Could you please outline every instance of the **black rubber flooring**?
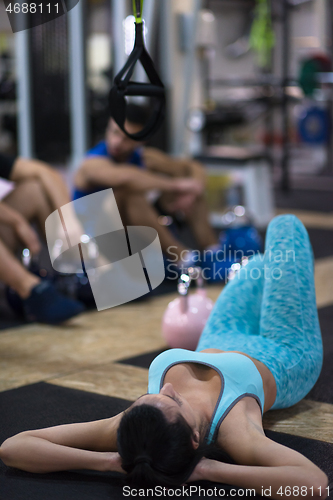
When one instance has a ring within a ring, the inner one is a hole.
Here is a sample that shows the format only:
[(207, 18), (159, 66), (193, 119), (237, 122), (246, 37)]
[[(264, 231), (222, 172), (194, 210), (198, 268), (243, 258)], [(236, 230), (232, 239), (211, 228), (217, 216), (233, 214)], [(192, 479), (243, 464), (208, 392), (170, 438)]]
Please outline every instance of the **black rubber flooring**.
[(276, 189), (275, 192), (275, 203), (278, 208), (294, 209), (323, 212), (333, 212), (333, 193), (330, 191), (319, 191), (313, 190), (293, 189), (286, 193), (286, 192)]
[[(0, 393), (1, 422), (0, 433), (0, 442), (21, 431), (60, 424), (99, 419), (111, 417), (129, 406), (129, 401), (61, 387), (45, 383), (39, 383)], [(98, 473), (87, 471), (75, 471), (46, 474), (33, 474), (6, 467), (0, 460), (0, 500), (103, 500), (124, 499), (123, 488), (125, 484), (121, 474), (115, 473)], [(319, 441), (273, 432), (267, 432), (268, 437), (303, 454), (324, 470), (329, 477), (331, 485), (333, 484), (333, 445)], [(220, 485), (216, 483), (201, 482), (191, 484), (207, 489), (216, 487), (226, 489), (226, 498), (232, 486)], [(190, 498), (198, 499), (203, 497), (193, 493)], [(149, 498), (159, 498), (157, 494)], [(232, 496), (237, 499), (243, 496)]]

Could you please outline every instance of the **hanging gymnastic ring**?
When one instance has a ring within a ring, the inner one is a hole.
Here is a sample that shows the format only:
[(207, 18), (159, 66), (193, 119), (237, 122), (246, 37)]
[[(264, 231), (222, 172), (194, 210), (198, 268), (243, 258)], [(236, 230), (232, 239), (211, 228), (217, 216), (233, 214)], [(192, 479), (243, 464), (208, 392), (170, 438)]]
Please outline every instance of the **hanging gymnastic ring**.
[[(164, 86), (158, 75), (153, 62), (148, 53), (144, 45), (143, 32), (143, 26), (142, 22), (136, 22), (136, 35), (134, 48), (126, 63), (114, 79), (114, 84), (109, 95), (109, 103), (110, 115), (126, 135), (133, 140), (144, 141), (150, 138), (157, 130), (161, 125), (164, 119), (166, 100)], [(125, 128), (126, 112), (127, 103), (126, 96), (141, 96), (152, 97), (155, 102), (154, 110), (149, 120), (143, 129), (137, 133), (133, 134), (128, 133)], [(150, 83), (131, 82), (130, 79), (132, 77), (135, 66), (138, 61), (140, 61), (149, 79)]]

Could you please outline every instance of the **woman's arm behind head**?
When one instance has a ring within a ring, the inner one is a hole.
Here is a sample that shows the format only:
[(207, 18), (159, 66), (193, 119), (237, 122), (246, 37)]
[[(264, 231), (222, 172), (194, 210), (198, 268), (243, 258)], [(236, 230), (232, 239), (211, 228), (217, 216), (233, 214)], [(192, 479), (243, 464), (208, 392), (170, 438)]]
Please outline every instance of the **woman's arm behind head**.
[(117, 430), (122, 413), (114, 417), (97, 421), (63, 425), (41, 429), (22, 432), (6, 440), (0, 447), (0, 458), (6, 465), (30, 472), (40, 473), (80, 468), (96, 470), (109, 470), (109, 453), (117, 451)]

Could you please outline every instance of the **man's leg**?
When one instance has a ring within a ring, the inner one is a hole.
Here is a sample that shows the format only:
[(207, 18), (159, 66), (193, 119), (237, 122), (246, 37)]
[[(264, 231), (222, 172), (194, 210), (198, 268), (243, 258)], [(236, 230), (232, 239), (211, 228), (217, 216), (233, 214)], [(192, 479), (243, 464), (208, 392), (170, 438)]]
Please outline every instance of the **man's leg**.
[[(199, 196), (194, 202), (189, 213), (185, 216), (185, 220), (191, 228), (192, 233), (195, 238), (200, 250), (203, 250), (210, 246), (218, 244), (218, 240), (212, 227), (209, 222), (209, 214), (207, 205), (204, 196)], [(175, 202), (175, 193), (163, 193), (159, 200), (159, 204), (163, 210), (165, 210), (166, 214), (173, 214), (172, 208)]]
[[(45, 221), (52, 211), (51, 206), (39, 182), (35, 180), (31, 180), (20, 183), (3, 201), (22, 215), (29, 221), (37, 221), (38, 225), (43, 236), (45, 236)], [(0, 225), (0, 236), (10, 249), (14, 250), (16, 247), (18, 242), (13, 230), (4, 225)]]
[[(66, 297), (57, 292), (53, 285), (47, 281), (43, 281), (38, 277), (26, 270), (10, 251), (16, 249), (19, 240), (12, 229), (5, 225), (0, 225), (0, 280), (15, 290), (22, 300), (26, 317), (31, 320), (41, 322), (54, 324), (62, 322), (75, 316), (84, 311), (84, 306), (78, 301)], [(45, 233), (45, 220), (51, 212), (51, 207), (39, 183), (35, 181), (27, 181), (19, 185), (4, 201), (19, 212), (28, 220), (37, 220), (42, 232)]]
[(181, 260), (181, 253), (187, 250), (185, 246), (180, 243), (172, 234), (167, 227), (163, 226), (158, 223), (158, 212), (152, 207), (143, 194), (132, 194), (127, 191), (118, 189), (114, 191), (119, 209), (124, 223), (126, 225), (148, 226), (154, 228), (158, 233), (160, 239), (162, 250), (165, 254), (173, 257), (177, 256), (177, 260)]
[(207, 204), (204, 196), (199, 196), (195, 201), (191, 209), (189, 214), (186, 216), (186, 220), (189, 225), (196, 240), (201, 250), (203, 250), (209, 246), (218, 244), (218, 239), (213, 229), (210, 224), (209, 219), (209, 214)]

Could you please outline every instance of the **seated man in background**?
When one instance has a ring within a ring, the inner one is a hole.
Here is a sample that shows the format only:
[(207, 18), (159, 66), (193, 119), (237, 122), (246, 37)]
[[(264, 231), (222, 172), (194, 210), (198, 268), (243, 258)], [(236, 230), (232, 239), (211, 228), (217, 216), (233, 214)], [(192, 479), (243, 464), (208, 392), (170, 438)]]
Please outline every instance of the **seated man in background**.
[[(89, 151), (77, 172), (74, 181), (75, 188), (74, 200), (102, 189), (113, 188), (124, 226), (131, 225), (149, 226), (156, 229), (159, 235), (162, 249), (165, 254), (176, 258), (180, 265), (184, 262), (181, 258), (186, 254), (185, 263), (190, 257), (185, 246), (177, 240), (168, 227), (159, 223), (159, 214), (179, 214), (190, 227), (200, 250), (216, 246), (218, 242), (215, 234), (208, 221), (208, 212), (204, 198), (205, 180), (205, 173), (201, 164), (190, 159), (175, 159), (154, 148), (145, 147), (144, 143), (135, 141), (128, 137), (111, 118), (108, 124), (105, 139)], [(124, 128), (133, 135), (142, 129), (147, 120), (146, 109), (130, 103), (127, 108), (127, 117)], [(156, 204), (152, 204), (151, 196), (155, 198)]]
[(41, 234), (45, 236), (45, 220), (54, 210), (70, 202), (68, 190), (60, 175), (49, 166), (39, 161), (20, 158), (15, 159), (0, 154), (0, 177), (15, 182), (15, 188), (0, 201), (0, 280), (13, 289), (19, 296), (27, 319), (48, 323), (57, 323), (68, 319), (82, 312), (85, 308), (80, 302), (67, 298), (57, 292), (51, 283), (32, 273), (21, 264), (14, 253), (22, 244), (29, 249), (31, 254), (35, 255), (39, 253), (41, 246), (38, 236), (30, 224), (31, 220), (37, 222)]

